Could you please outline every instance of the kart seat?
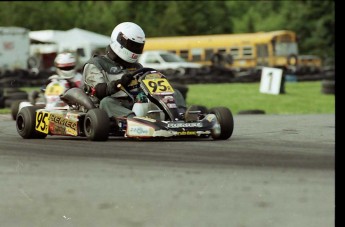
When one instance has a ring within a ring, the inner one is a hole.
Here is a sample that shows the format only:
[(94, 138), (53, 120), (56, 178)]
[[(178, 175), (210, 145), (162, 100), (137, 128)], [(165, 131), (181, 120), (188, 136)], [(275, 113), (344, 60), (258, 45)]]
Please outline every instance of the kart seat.
[(88, 95), (82, 89), (78, 88), (72, 88), (68, 90), (64, 93), (65, 94), (60, 95), (60, 98), (69, 105), (79, 105), (83, 106), (88, 110), (95, 108), (96, 108), (95, 104), (92, 101)]

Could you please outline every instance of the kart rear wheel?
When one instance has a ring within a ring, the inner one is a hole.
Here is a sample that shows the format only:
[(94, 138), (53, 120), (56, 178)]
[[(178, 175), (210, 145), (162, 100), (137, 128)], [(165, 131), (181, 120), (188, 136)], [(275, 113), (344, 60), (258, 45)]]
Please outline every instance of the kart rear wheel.
[(212, 129), (211, 134), (212, 138), (215, 140), (225, 140), (231, 137), (234, 127), (234, 123), (233, 116), (231, 112), (228, 108), (224, 107), (214, 107), (209, 110), (209, 113), (214, 114), (215, 114), (217, 119), (217, 123), (214, 129)]
[(36, 114), (36, 110), (40, 108), (39, 107), (31, 106), (28, 106), (21, 108), (16, 117), (16, 125), (17, 131), (20, 136), (25, 139), (43, 139), (48, 135), (40, 132), (35, 130)]
[(109, 129), (110, 121), (108, 116), (104, 110), (100, 109), (92, 109), (87, 112), (87, 113), (84, 120), (84, 132), (88, 140), (95, 141), (105, 141), (108, 139), (109, 133)]

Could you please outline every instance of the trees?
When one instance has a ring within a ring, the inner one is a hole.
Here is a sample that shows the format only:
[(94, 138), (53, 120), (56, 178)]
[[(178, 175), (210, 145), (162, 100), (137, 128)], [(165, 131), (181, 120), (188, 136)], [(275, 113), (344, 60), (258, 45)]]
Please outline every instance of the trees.
[(335, 2), (330, 0), (325, 1), (303, 0), (294, 1), (37, 1), (33, 2), (19, 1), (0, 1), (0, 26), (19, 26), (34, 30), (52, 29), (57, 30), (66, 30), (77, 27), (110, 36), (115, 25), (124, 21), (132, 21), (141, 25), (148, 37), (163, 36), (192, 35), (250, 32), (286, 29), (295, 31), (298, 35), (300, 42), (300, 52), (306, 54), (316, 54), (322, 57), (334, 57), (335, 15)]

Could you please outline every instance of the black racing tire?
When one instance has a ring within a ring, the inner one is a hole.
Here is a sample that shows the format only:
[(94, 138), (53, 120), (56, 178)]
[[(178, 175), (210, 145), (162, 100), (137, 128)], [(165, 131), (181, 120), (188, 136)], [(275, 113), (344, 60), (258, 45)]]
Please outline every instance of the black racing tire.
[(211, 134), (212, 138), (215, 140), (224, 140), (229, 139), (232, 135), (234, 128), (234, 122), (232, 113), (229, 108), (223, 107), (214, 107), (209, 110), (209, 113), (214, 114), (215, 114), (218, 122), (218, 126), (214, 129), (212, 129)]
[(36, 110), (40, 108), (39, 107), (31, 106), (26, 106), (21, 109), (18, 113), (16, 117), (16, 125), (17, 131), (20, 136), (25, 139), (43, 139), (48, 135), (40, 132), (35, 130), (36, 116)]
[(88, 140), (95, 141), (104, 141), (108, 140), (109, 133), (110, 129), (110, 120), (107, 114), (104, 110), (95, 108), (96, 109), (90, 109), (85, 116), (84, 123), (84, 133)]

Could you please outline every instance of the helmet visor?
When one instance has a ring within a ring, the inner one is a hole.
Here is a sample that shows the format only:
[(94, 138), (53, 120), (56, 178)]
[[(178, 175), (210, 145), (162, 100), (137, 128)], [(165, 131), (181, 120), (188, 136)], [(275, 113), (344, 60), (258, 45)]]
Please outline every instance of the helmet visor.
[(129, 39), (121, 32), (120, 32), (117, 37), (117, 42), (122, 46), (134, 53), (138, 54), (142, 54), (144, 46), (144, 43), (138, 43)]
[(75, 68), (74, 64), (73, 66), (69, 66), (59, 67), (58, 68), (65, 71), (69, 71), (74, 69)]

